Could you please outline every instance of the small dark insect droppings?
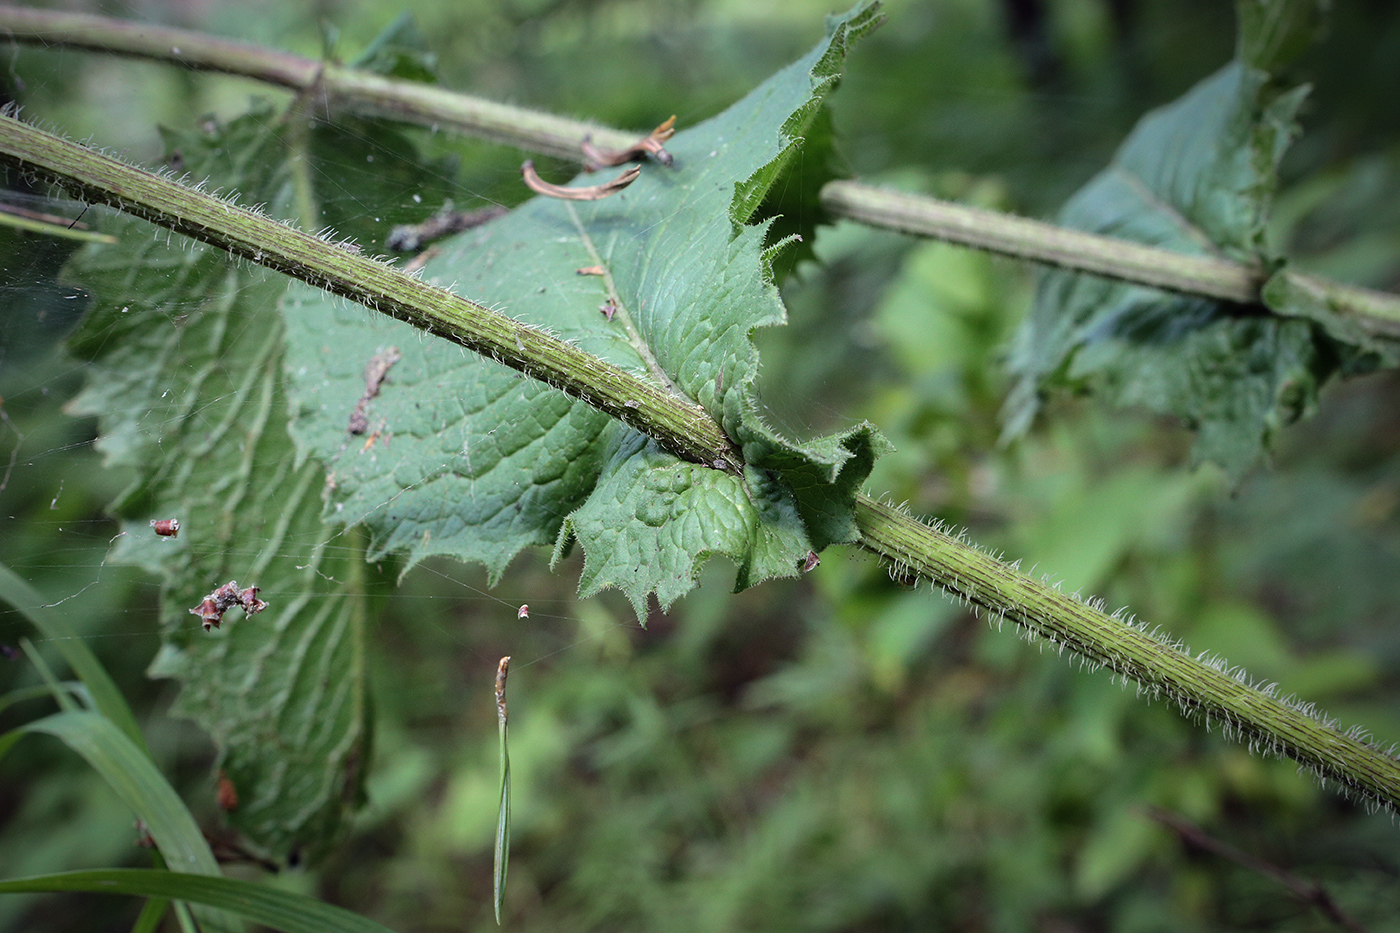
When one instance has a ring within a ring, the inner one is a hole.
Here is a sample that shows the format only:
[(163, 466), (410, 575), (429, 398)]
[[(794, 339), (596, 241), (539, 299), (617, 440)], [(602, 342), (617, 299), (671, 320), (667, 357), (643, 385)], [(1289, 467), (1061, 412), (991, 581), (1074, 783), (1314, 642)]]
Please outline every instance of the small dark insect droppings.
[(167, 537), (177, 537), (180, 529), (180, 523), (178, 519), (171, 519), (151, 520), (150, 525), (158, 536)]
[(517, 619), (529, 619), (529, 608), (528, 604), (522, 604), (519, 608), (517, 614)]
[(820, 559), (817, 553), (810, 550), (802, 563), (801, 568), (803, 573), (809, 573), (820, 564)]
[(364, 374), (365, 390), (353, 409), (349, 419), (348, 432), (354, 435), (365, 434), (368, 429), (367, 405), (379, 394), (381, 386), (393, 365), (401, 359), (401, 354), (397, 347), (389, 347), (373, 356), (366, 366)]
[(226, 812), (236, 810), (239, 804), (239, 799), (236, 787), (224, 771), (220, 770), (217, 777), (216, 794), (216, 801), (219, 808)]
[(640, 167), (632, 166), (625, 170), (616, 178), (608, 182), (593, 186), (575, 187), (560, 186), (543, 181), (537, 173), (531, 160), (526, 160), (521, 167), (522, 176), (527, 187), (539, 194), (559, 199), (585, 201), (593, 201), (600, 200), (618, 192), (630, 185), (640, 174)]
[(247, 615), (252, 615), (267, 609), (267, 603), (258, 598), (260, 587), (252, 586), (240, 590), (236, 581), (230, 581), (206, 596), (199, 606), (188, 611), (202, 619), (205, 631), (220, 626), (224, 613), (235, 606), (241, 607)]

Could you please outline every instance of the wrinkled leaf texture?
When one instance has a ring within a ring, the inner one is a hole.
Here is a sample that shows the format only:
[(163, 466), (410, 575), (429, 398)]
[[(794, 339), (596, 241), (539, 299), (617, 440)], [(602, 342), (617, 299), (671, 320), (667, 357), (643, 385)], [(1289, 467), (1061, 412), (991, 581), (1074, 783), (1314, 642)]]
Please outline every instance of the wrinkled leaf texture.
[[(830, 21), (827, 38), (718, 117), (676, 135), (668, 144), (675, 166), (645, 165), (640, 179), (620, 194), (592, 203), (537, 197), (496, 220), (444, 242), (422, 273), (426, 279), (503, 310), (705, 407), (742, 449), (746, 467), (742, 477), (680, 460), (639, 433), (549, 387), (370, 311), (307, 287), (293, 288), (283, 303), (289, 338), (288, 368), (294, 401), (292, 432), (303, 454), (327, 463), (331, 479), (330, 517), (349, 526), (363, 522), (371, 534), (370, 557), (401, 551), (413, 562), (438, 553), (485, 564), (494, 579), (526, 546), (554, 546), (556, 559), (577, 539), (584, 549), (581, 595), (618, 587), (644, 619), (650, 593), (665, 608), (693, 587), (701, 563), (712, 554), (728, 555), (739, 566), (737, 588), (795, 573), (808, 551), (857, 538), (852, 503), (884, 441), (867, 425), (800, 444), (779, 436), (762, 421), (753, 386), (759, 358), (749, 335), (757, 327), (781, 324), (786, 317), (770, 266), (781, 244), (765, 245), (769, 222), (751, 223), (782, 174), (794, 164), (809, 128), (819, 131), (822, 100), (834, 85), (848, 44), (879, 21), (873, 7), (863, 7)], [(347, 435), (349, 415), (366, 390), (364, 368), (377, 354), (401, 354), (369, 408), (368, 438)], [(596, 184), (617, 174), (606, 169), (574, 183)], [(598, 266), (606, 275), (579, 275), (577, 269)], [(609, 302), (617, 310), (610, 320), (599, 310)]]
[(1177, 100), (1143, 117), (1106, 168), (1068, 201), (1057, 220), (1064, 225), (1186, 253), (1228, 258), (1276, 270), (1263, 295), (1269, 307), (1249, 307), (1056, 269), (1043, 273), (1031, 314), (1016, 338), (1010, 363), (1018, 381), (1005, 407), (1005, 437), (1013, 437), (1027, 430), (1048, 388), (1059, 386), (1092, 391), (1115, 405), (1174, 415), (1197, 432), (1194, 458), (1219, 463), (1237, 480), (1261, 458), (1276, 432), (1314, 408), (1321, 386), (1335, 374), (1372, 369), (1394, 354), (1323, 308), (1315, 297), (1288, 285), (1264, 247), (1264, 229), (1279, 162), (1296, 131), (1295, 117), (1307, 87), (1281, 90), (1269, 74), (1249, 62), (1275, 63), (1302, 45), (1308, 9), (1280, 24), (1244, 3), (1242, 11), (1242, 55)]
[[(325, 469), (298, 459), (289, 433), (283, 370), (284, 330), (276, 305), (287, 279), (119, 214), (102, 223), (121, 242), (75, 255), (66, 273), (94, 295), (94, 303), (70, 340), (70, 351), (90, 363), (88, 387), (70, 404), (71, 413), (99, 416), (99, 446), (108, 465), (128, 468), (135, 478), (111, 508), (123, 524), (110, 559), (147, 568), (162, 578), (162, 644), (150, 674), (183, 682), (173, 711), (197, 721), (217, 742), (220, 767), (237, 791), (239, 802), (227, 819), (268, 855), (314, 857), (325, 848), (358, 798), (367, 739), (364, 656), (363, 544), (322, 520)], [(294, 191), (283, 124), (265, 107), (228, 124), (165, 139), (193, 181), (205, 179), (207, 188), (238, 192), (242, 203), (263, 203), (274, 216), (291, 217)], [(317, 129), (309, 141), (313, 181), (325, 186), (324, 217), (334, 223), (352, 217), (361, 199), (336, 197), (352, 184), (414, 207), (405, 190), (445, 197), (440, 171), (384, 167), (384, 151), (406, 151), (407, 142), (383, 127), (360, 123)], [(188, 610), (229, 579), (259, 587), (270, 608), (253, 618), (231, 609), (221, 628), (206, 634)], [(149, 520), (174, 517), (183, 525), (177, 539), (154, 536)], [(355, 169), (378, 152), (382, 169), (373, 174)]]

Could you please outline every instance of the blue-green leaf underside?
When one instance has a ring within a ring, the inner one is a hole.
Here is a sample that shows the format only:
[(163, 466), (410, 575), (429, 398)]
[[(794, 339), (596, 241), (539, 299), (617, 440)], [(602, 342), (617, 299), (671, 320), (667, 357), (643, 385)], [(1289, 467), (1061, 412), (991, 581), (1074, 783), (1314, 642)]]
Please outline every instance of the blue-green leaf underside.
[[(704, 406), (741, 448), (747, 467), (742, 477), (679, 461), (634, 431), (551, 389), (401, 324), (307, 288), (293, 288), (283, 303), (289, 338), (288, 367), (295, 405), (292, 431), (302, 452), (327, 462), (332, 482), (330, 515), (346, 524), (365, 523), (372, 537), (371, 555), (403, 551), (413, 560), (442, 553), (485, 564), (495, 577), (527, 545), (553, 545), (560, 555), (577, 539), (584, 549), (583, 594), (617, 586), (643, 615), (649, 593), (666, 606), (692, 587), (700, 564), (710, 554), (724, 554), (739, 564), (739, 586), (794, 573), (808, 550), (855, 538), (851, 504), (882, 443), (868, 426), (802, 444), (783, 439), (763, 423), (753, 387), (758, 360), (749, 335), (757, 327), (782, 324), (786, 315), (771, 277), (766, 224), (746, 226), (798, 151), (838, 73), (848, 43), (877, 22), (874, 10), (865, 7), (832, 21), (825, 41), (722, 114), (671, 139), (674, 168), (646, 164), (639, 180), (618, 195), (592, 203), (537, 197), (499, 219), (444, 243), (423, 276), (548, 330), (594, 354)], [(366, 392), (365, 367), (386, 352), (398, 357), (368, 409), (365, 435), (349, 433), (349, 416)], [(607, 170), (575, 183), (595, 184), (617, 173)]]
[[(1010, 363), (1019, 380), (1006, 406), (1006, 436), (1016, 436), (1029, 426), (1047, 389), (1058, 386), (1092, 391), (1116, 405), (1138, 407), (1176, 416), (1197, 432), (1195, 459), (1218, 462), (1237, 478), (1261, 457), (1276, 432), (1314, 407), (1321, 384), (1338, 372), (1368, 368), (1381, 360), (1379, 348), (1340, 320), (1279, 286), (1265, 291), (1269, 309), (1181, 295), (1084, 274), (1052, 269), (1043, 274), (1031, 314), (1018, 336)], [(1143, 117), (1107, 167), (1065, 204), (1058, 221), (1068, 226), (1195, 255), (1218, 256), (1265, 266), (1264, 228), (1279, 161), (1297, 129), (1293, 120), (1307, 88), (1281, 92), (1266, 72), (1236, 60), (1170, 104)]]
[[(322, 518), (325, 470), (298, 456), (287, 430), (284, 327), (276, 306), (287, 279), (128, 217), (112, 216), (103, 225), (120, 240), (116, 246), (88, 248), (75, 256), (66, 272), (96, 297), (69, 345), (90, 366), (90, 382), (69, 410), (99, 416), (99, 444), (108, 465), (128, 469), (134, 479), (112, 508), (123, 523), (111, 559), (148, 568), (162, 578), (163, 644), (151, 673), (184, 682), (173, 712), (192, 718), (211, 734), (220, 748), (219, 766), (236, 791), (239, 803), (227, 819), (268, 855), (313, 857), (326, 847), (358, 794), (365, 739), (363, 545)], [(192, 177), (287, 217), (298, 197), (277, 115), (264, 107), (225, 126), (166, 138)], [(259, 588), (269, 608), (254, 617), (230, 609), (219, 629), (206, 633), (189, 610), (229, 580)], [(331, 196), (346, 199), (363, 184), (408, 184), (440, 202), (435, 173), (424, 168), (414, 177), (355, 175), (355, 166), (331, 168), (319, 154), (308, 161), (315, 181), (332, 179)], [(345, 139), (311, 138), (310, 152), (347, 155), (404, 151), (406, 142), (383, 128), (359, 122)], [(179, 537), (158, 538), (148, 523), (178, 517)], [(345, 210), (343, 202), (326, 198), (327, 216)], [(320, 137), (343, 131), (322, 127)]]

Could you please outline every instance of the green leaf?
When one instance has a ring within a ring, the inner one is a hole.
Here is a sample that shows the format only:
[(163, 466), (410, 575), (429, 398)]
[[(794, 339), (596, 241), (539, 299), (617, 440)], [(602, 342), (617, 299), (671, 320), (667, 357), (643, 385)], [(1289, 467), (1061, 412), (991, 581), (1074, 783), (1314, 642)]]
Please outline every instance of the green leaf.
[[(218, 742), (221, 768), (237, 790), (239, 805), (227, 818), (269, 854), (314, 856), (325, 847), (358, 797), (365, 744), (363, 548), (357, 539), (321, 521), (324, 468), (298, 457), (286, 428), (283, 326), (275, 306), (286, 280), (128, 218), (115, 217), (107, 225), (120, 234), (120, 246), (87, 250), (76, 257), (68, 273), (99, 297), (71, 341), (72, 351), (92, 364), (90, 382), (71, 409), (100, 417), (99, 446), (109, 464), (129, 468), (136, 478), (112, 507), (124, 524), (112, 558), (149, 569), (163, 577), (163, 645), (151, 673), (185, 682), (173, 711), (198, 721)], [(261, 110), (224, 127), (167, 140), (192, 175), (286, 216), (292, 196), (288, 151), (274, 133), (275, 115)], [(230, 579), (260, 588), (270, 608), (253, 618), (231, 609), (220, 628), (206, 633), (189, 610)], [(328, 216), (345, 211), (344, 200), (378, 177), (349, 166), (333, 169), (316, 154), (311, 175), (339, 193), (325, 205)], [(384, 184), (397, 196), (409, 185), (433, 193), (429, 166), (407, 179), (402, 169), (385, 164)], [(173, 517), (183, 523), (179, 538), (159, 538), (151, 531), (149, 520)], [(360, 150), (324, 137), (311, 143), (311, 152), (353, 155)], [(379, 132), (381, 158), (404, 149), (403, 138)], [(353, 132), (376, 132), (359, 122)]]
[(1240, 23), (1237, 58), (1253, 68), (1274, 72), (1290, 63), (1312, 43), (1320, 31), (1324, 15), (1330, 5), (1329, 0), (1236, 0), (1236, 11)]
[[(199, 827), (185, 806), (143, 749), (136, 746), (108, 719), (99, 713), (83, 711), (59, 712), (11, 731), (7, 736), (40, 732), (58, 738), (84, 758), (143, 823), (167, 864), (179, 871), (219, 878), (220, 870)], [(239, 929), (240, 925), (218, 912), (203, 911), (200, 921), (210, 929)]]
[[(334, 483), (330, 515), (338, 522), (369, 526), (372, 556), (404, 550), (412, 562), (437, 553), (482, 562), (496, 578), (523, 547), (553, 544), (559, 556), (577, 539), (585, 550), (584, 592), (618, 586), (643, 618), (652, 591), (665, 607), (690, 589), (706, 557), (722, 553), (739, 563), (739, 587), (795, 572), (807, 551), (858, 537), (851, 515), (854, 497), (883, 443), (868, 425), (799, 445), (766, 427), (752, 387), (758, 360), (749, 335), (756, 327), (782, 324), (786, 315), (773, 283), (766, 225), (747, 226), (798, 152), (836, 78), (848, 44), (879, 21), (872, 6), (832, 20), (826, 40), (724, 113), (671, 139), (672, 169), (649, 163), (633, 186), (603, 201), (580, 203), (538, 197), (497, 220), (441, 244), (424, 277), (498, 306), (704, 407), (740, 446), (747, 464), (743, 477), (680, 462), (630, 429), (543, 385), (309, 288), (294, 288), (285, 300), (295, 436), (302, 452), (326, 461)], [(349, 415), (366, 392), (365, 365), (392, 347), (401, 355), (368, 408), (370, 430), (365, 441), (347, 432)], [(578, 180), (595, 184), (617, 174), (610, 170)], [(723, 528), (711, 528), (700, 516), (723, 517)], [(597, 266), (605, 275), (579, 275), (575, 270)], [(599, 311), (608, 303), (617, 310), (611, 320)]]
[(109, 869), (69, 872), (0, 881), (0, 893), (39, 892), (85, 892), (179, 899), (236, 913), (253, 922), (287, 933), (389, 933), (388, 928), (352, 912), (303, 895), (251, 882), (203, 875), (150, 869)]
[[(1236, 477), (1256, 461), (1275, 432), (1313, 407), (1320, 384), (1335, 372), (1348, 353), (1306, 320), (1272, 318), (1254, 309), (1054, 269), (1043, 275), (1031, 315), (1017, 338), (1011, 366), (1021, 379), (1007, 403), (1007, 436), (1026, 430), (1048, 385), (1091, 388), (1115, 404), (1176, 415), (1198, 431), (1196, 457), (1220, 462)], [(1143, 117), (1107, 168), (1068, 201), (1059, 218), (1065, 225), (1193, 254), (1223, 256), (1246, 262), (1261, 262), (1267, 204), (1276, 184), (1275, 168), (1295, 130), (1293, 119), (1306, 89), (1280, 93), (1263, 72), (1234, 61), (1175, 102)]]
[(386, 76), (429, 83), (436, 83), (437, 57), (429, 48), (411, 13), (405, 10), (375, 38), (349, 66), (370, 71)]

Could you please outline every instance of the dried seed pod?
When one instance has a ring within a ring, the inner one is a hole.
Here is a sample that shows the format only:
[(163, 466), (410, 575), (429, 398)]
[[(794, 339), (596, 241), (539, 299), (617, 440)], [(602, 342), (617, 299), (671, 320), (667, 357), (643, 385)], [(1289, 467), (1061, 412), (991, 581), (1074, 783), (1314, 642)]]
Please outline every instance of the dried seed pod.
[(495, 690), (498, 712), (499, 723), (504, 727), (508, 720), (508, 709), (505, 696), (505, 690), (511, 656), (505, 656), (500, 659), (495, 684)]
[(180, 523), (178, 519), (171, 518), (169, 519), (151, 520), (150, 525), (158, 536), (167, 537), (177, 537), (180, 529)]

